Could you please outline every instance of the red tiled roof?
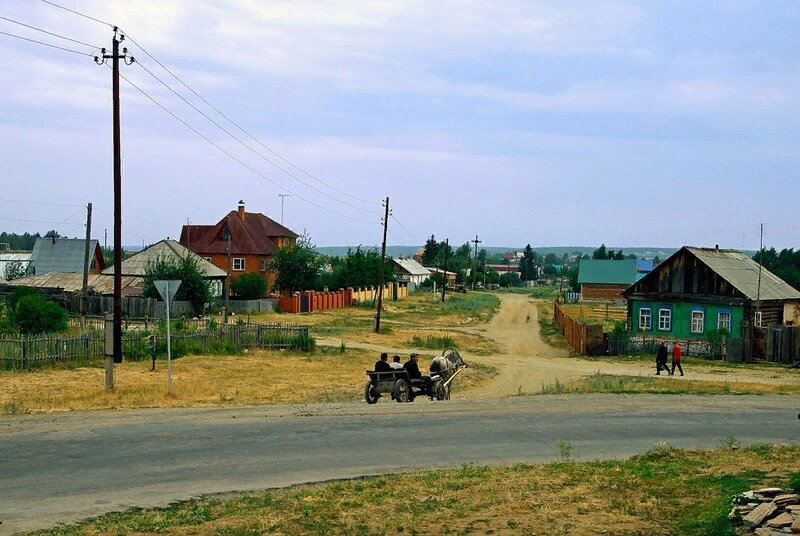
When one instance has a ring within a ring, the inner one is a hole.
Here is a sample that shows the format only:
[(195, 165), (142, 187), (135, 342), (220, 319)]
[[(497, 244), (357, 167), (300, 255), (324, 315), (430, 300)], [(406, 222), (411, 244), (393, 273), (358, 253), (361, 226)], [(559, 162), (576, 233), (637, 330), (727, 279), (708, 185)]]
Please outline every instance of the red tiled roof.
[(282, 237), (297, 238), (297, 234), (280, 224), (260, 213), (244, 212), (244, 219), (240, 218), (237, 211), (232, 211), (215, 225), (183, 225), (179, 243), (200, 255), (207, 254), (227, 254), (227, 241), (222, 239), (223, 229), (227, 222), (231, 235), (231, 255), (271, 255), (277, 252), (278, 248), (272, 238)]

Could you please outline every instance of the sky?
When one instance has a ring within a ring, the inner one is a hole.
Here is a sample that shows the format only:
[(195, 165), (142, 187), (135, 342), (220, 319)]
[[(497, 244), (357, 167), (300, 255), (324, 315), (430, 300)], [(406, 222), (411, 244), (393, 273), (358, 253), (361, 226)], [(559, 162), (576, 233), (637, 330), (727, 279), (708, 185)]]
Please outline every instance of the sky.
[(0, 34), (0, 230), (84, 235), (85, 203), (93, 203), (93, 237), (111, 242), (113, 221), (111, 69), (94, 63), (95, 47), (110, 47), (113, 31), (104, 21), (120, 27), (136, 63), (122, 66), (121, 97), (123, 173), (123, 244), (140, 245), (179, 235), (182, 224), (214, 224), (243, 200), (248, 210), (268, 215), (283, 224), (320, 246), (380, 244), (384, 198), (390, 198), (389, 245), (421, 245), (430, 234), (458, 245), (479, 236), (482, 246), (608, 245), (677, 247), (686, 245), (757, 250), (762, 222), (766, 247), (799, 247), (800, 153), (800, 5), (797, 1), (636, 2), (616, 1), (376, 1), (341, 2), (234, 0), (138, 0), (126, 2), (52, 0), (100, 23), (37, 0), (3, 0), (0, 16), (80, 41), (75, 43), (0, 18), (0, 32), (36, 39), (88, 55), (59, 50)]

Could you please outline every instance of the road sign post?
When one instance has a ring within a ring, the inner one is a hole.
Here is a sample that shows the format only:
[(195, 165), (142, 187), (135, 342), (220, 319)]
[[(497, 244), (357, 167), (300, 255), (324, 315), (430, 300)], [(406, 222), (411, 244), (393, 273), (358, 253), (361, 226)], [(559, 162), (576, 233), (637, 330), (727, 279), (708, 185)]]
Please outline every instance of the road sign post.
[(181, 280), (159, 280), (152, 282), (165, 302), (167, 331), (168, 376), (167, 389), (169, 394), (173, 394), (172, 379), (171, 354), (171, 331), (170, 310), (171, 302), (175, 295), (181, 283)]

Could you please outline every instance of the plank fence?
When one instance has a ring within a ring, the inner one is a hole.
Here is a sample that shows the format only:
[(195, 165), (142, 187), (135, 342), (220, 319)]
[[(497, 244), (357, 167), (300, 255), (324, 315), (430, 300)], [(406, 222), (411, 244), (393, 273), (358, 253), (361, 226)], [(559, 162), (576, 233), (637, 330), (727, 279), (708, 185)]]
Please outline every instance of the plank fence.
[[(251, 348), (307, 348), (310, 342), (308, 325), (287, 325), (277, 324), (242, 324), (222, 325), (214, 329), (205, 329), (192, 332), (179, 332), (171, 334), (174, 356), (189, 353), (215, 353)], [(71, 336), (0, 336), (0, 369), (26, 370), (59, 363), (78, 365), (105, 357), (105, 335), (101, 332), (88, 333)], [(132, 330), (123, 335), (123, 357), (134, 360), (147, 359), (157, 355), (166, 355), (166, 335), (160, 332), (148, 335)]]
[(581, 355), (596, 355), (602, 352), (603, 348), (603, 327), (599, 324), (591, 324), (583, 323), (575, 319), (565, 312), (556, 300), (554, 303), (554, 320), (564, 336), (568, 344), (572, 350)]

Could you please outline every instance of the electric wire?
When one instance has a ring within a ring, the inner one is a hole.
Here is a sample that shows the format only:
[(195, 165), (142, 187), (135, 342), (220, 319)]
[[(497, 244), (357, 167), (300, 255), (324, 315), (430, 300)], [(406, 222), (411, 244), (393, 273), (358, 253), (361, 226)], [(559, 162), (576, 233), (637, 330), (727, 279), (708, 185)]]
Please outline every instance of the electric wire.
[(407, 235), (416, 241), (422, 243), (423, 245), (425, 241), (421, 240), (412, 233), (405, 227), (402, 224), (394, 215), (395, 214), (390, 214), (390, 216)]
[(260, 153), (200, 109), (147, 68), (140, 62), (136, 62), (142, 69), (171, 92), (177, 97), (210, 122), (245, 148), (263, 160), (297, 181), (320, 194), (354, 209), (374, 214), (380, 214), (380, 212), (363, 208), (333, 196), (319, 189), (298, 177), (294, 174), (277, 164)]
[(58, 4), (49, 0), (40, 0), (43, 2), (50, 5), (74, 14), (92, 21), (100, 23), (108, 26), (112, 28), (115, 26), (112, 24), (85, 14), (73, 9), (68, 8), (64, 6)]
[(29, 38), (6, 32), (0, 30), (0, 34), (26, 41), (42, 45), (56, 49), (77, 54), (90, 57), (93, 57), (93, 54), (63, 47), (49, 43)]
[(281, 155), (265, 144), (230, 118), (201, 95), (179, 77), (170, 69), (151, 54), (129, 34), (125, 32), (126, 38), (143, 52), (147, 56), (173, 77), (182, 85), (209, 107), (253, 141), (271, 153), (276, 157), (309, 178), (326, 187), (341, 194), (351, 198), (371, 205), (375, 205), (375, 202), (350, 194), (331, 185), (320, 179), (296, 165)]
[(46, 202), (37, 201), (21, 200), (4, 198), (0, 198), (0, 202), (6, 202), (17, 203), (38, 205), (49, 206), (77, 207), (83, 207), (83, 205), (73, 204), (60, 203)]
[(120, 73), (120, 77), (133, 87), (153, 103), (211, 145), (253, 173), (259, 176), (284, 191), (324, 211), (343, 218), (363, 223), (376, 224), (377, 222), (353, 217), (337, 212), (297, 194), (257, 170), (203, 134), (151, 96), (145, 91), (125, 76)]
[(0, 19), (37, 31), (52, 36), (68, 41), (91, 48), (94, 50), (98, 50), (103, 47), (97, 46), (78, 40), (59, 34), (28, 24), (0, 15)]

